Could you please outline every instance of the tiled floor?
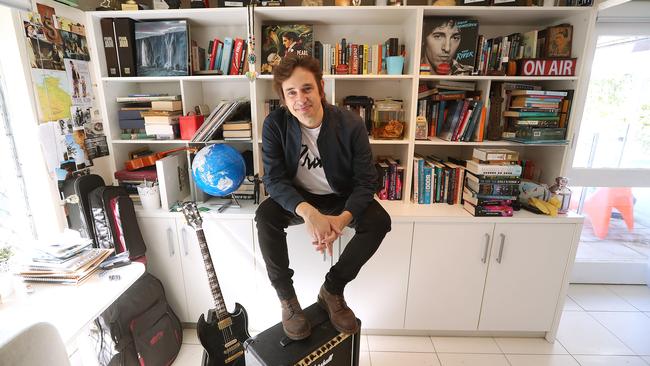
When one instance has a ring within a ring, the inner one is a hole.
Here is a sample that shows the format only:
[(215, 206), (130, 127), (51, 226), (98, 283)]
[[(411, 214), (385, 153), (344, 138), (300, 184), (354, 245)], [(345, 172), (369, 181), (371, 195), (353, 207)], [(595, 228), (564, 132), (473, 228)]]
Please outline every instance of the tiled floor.
[[(571, 285), (556, 342), (551, 344), (542, 339), (496, 338), (373, 336), (361, 336), (361, 366), (454, 366), (458, 365), (471, 366), (639, 366), (650, 366), (650, 288), (645, 286), (607, 285)], [(200, 366), (202, 349), (193, 330), (185, 330), (184, 345), (174, 366)]]

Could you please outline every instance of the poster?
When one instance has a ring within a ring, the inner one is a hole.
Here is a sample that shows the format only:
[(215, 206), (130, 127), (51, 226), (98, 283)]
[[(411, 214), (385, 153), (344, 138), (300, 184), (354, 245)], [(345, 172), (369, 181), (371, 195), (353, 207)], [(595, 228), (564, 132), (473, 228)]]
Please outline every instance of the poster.
[(90, 104), (93, 98), (92, 91), (91, 78), (89, 68), (89, 62), (72, 59), (64, 59), (65, 68), (69, 85), (69, 90), (71, 90), (72, 103), (75, 105), (83, 105)]
[(32, 69), (32, 78), (34, 85), (37, 102), (38, 117), (40, 122), (57, 121), (60, 119), (70, 118), (70, 108), (72, 104), (71, 92), (65, 71), (61, 71), (42, 69)]

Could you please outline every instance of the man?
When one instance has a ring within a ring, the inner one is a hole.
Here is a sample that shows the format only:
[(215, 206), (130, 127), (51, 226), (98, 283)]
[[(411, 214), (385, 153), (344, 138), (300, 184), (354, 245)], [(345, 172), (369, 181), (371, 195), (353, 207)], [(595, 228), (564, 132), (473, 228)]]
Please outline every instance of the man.
[(452, 75), (467, 74), (471, 73), (473, 67), (464, 65), (460, 63), (456, 60), (456, 56), (461, 40), (461, 32), (455, 19), (443, 19), (442, 21), (436, 20), (432, 25), (429, 32), (425, 32), (422, 52), (423, 58), (422, 63), (427, 63), (431, 65), (432, 70), (432, 74), (445, 75), (451, 74)]
[[(347, 225), (357, 230), (335, 265), (331, 267), (317, 297), (319, 303), (328, 313), (335, 328), (342, 332), (352, 334), (358, 331), (356, 317), (344, 300), (343, 293), (345, 285), (356, 277), (361, 268), (375, 252), (390, 228), (391, 220), (387, 213), (373, 197), (376, 184), (376, 171), (374, 167), (365, 125), (359, 116), (326, 103), (320, 63), (315, 58), (308, 56), (288, 55), (274, 71), (274, 88), (285, 106), (268, 115), (263, 126), (263, 159), (265, 174), (263, 178), (266, 190), (271, 196), (257, 208), (256, 217), (260, 247), (269, 278), (281, 301), (283, 328), (288, 337), (297, 340), (310, 336), (311, 328), (297, 299), (292, 283), (293, 270), (290, 270), (285, 230), (288, 226), (305, 223), (315, 249), (332, 255), (332, 245)], [(294, 245), (308, 245), (308, 243), (290, 243)]]
[(290, 54), (295, 53), (300, 53), (297, 51), (302, 51), (302, 47), (299, 43), (300, 39), (297, 33), (292, 31), (288, 31), (282, 34), (282, 38), (283, 50), (283, 58)]

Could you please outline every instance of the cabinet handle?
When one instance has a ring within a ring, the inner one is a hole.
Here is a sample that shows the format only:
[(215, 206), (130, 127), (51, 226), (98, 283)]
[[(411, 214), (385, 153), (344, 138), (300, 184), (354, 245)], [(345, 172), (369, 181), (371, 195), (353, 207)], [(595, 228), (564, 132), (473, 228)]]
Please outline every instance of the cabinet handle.
[(174, 248), (173, 237), (173, 233), (172, 229), (168, 227), (167, 230), (167, 235), (169, 251), (169, 256), (172, 257), (173, 257), (175, 253)]
[(188, 256), (189, 252), (188, 244), (187, 233), (186, 227), (183, 227), (182, 229), (182, 233), (184, 248), (184, 255), (187, 256)]
[(496, 263), (501, 263), (502, 259), (503, 252), (506, 235), (502, 233), (500, 235), (501, 239), (499, 251), (496, 261), (498, 262)]
[(487, 259), (488, 251), (490, 239), (490, 235), (487, 233), (485, 233), (485, 243), (483, 256), (481, 260), (483, 264), (484, 263), (485, 264)]

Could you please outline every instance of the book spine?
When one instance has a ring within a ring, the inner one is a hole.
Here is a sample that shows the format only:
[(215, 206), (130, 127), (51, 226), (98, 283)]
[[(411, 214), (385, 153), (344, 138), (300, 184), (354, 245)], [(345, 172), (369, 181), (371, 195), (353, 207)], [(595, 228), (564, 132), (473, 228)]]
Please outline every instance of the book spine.
[(223, 75), (227, 75), (229, 70), (230, 60), (232, 52), (233, 44), (233, 39), (227, 36), (224, 40), (223, 50), (220, 69), (223, 73)]
[(424, 187), (423, 185), (424, 191), (423, 204), (430, 204), (432, 203), (431, 199), (432, 185), (432, 169), (431, 167), (427, 165), (428, 166), (424, 166)]
[(238, 75), (239, 65), (243, 50), (243, 39), (239, 38), (234, 39), (233, 54), (231, 59), (230, 66), (229, 75)]

